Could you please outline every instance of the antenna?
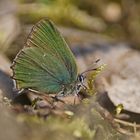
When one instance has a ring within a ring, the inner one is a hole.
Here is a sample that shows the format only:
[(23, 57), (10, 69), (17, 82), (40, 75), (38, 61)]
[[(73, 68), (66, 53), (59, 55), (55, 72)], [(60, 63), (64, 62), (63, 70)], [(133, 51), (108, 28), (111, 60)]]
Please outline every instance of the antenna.
[[(82, 75), (88, 72), (93, 71), (98, 69), (96, 68), (90, 68), (92, 69), (89, 68), (88, 69), (81, 73), (81, 75)], [(89, 67), (95, 67), (93, 66), (96, 65), (100, 60), (101, 59), (97, 59), (92, 65), (92, 66)]]

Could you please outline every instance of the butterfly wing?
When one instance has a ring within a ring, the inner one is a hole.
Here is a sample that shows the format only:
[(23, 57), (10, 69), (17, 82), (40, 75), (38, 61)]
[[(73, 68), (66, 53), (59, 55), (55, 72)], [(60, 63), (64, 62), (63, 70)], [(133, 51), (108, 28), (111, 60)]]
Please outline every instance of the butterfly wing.
[(30, 33), (25, 46), (19, 53), (15, 59), (12, 67), (13, 71), (14, 72), (13, 77), (16, 81), (18, 88), (27, 88), (48, 93), (56, 92), (60, 91), (63, 85), (66, 85), (76, 81), (77, 75), (77, 68), (76, 64), (75, 59), (70, 49), (63, 38), (58, 31), (54, 26), (52, 22), (51, 23), (48, 19), (44, 19), (40, 21), (32, 28), (32, 29), (31, 33)]

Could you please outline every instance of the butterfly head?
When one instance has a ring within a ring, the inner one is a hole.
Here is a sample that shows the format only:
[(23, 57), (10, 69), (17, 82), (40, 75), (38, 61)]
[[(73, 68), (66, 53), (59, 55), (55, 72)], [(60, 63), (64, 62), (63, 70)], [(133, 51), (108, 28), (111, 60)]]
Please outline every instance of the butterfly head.
[(77, 92), (78, 93), (82, 87), (85, 88), (87, 87), (84, 85), (85, 76), (83, 74), (79, 74), (77, 78), (76, 88)]
[(79, 74), (77, 78), (77, 80), (79, 83), (83, 83), (85, 79), (85, 76), (83, 74)]

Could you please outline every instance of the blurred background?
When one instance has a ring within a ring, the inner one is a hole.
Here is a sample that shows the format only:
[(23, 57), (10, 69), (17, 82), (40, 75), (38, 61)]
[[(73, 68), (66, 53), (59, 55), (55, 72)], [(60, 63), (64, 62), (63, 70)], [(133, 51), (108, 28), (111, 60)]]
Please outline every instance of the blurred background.
[(8, 57), (11, 62), (17, 53), (23, 46), (29, 32), (33, 24), (34, 24), (42, 18), (46, 17), (52, 20), (58, 26), (62, 33), (67, 39), (71, 44), (82, 43), (99, 43), (103, 42), (111, 43), (126, 43), (132, 46), (131, 47), (139, 49), (140, 43), (139, 37), (140, 33), (140, 19), (139, 15), (140, 11), (140, 4), (139, 0), (80, 0), (74, 1), (76, 0), (1, 0), (0, 3), (0, 52)]
[[(140, 11), (139, 10), (140, 5), (138, 0), (97, 0), (91, 1), (93, 0), (76, 0), (78, 1), (72, 0), (1, 0), (0, 5), (1, 31), (0, 39), (2, 46), (2, 51), (7, 51), (8, 46), (12, 44), (17, 40), (17, 36), (19, 37), (24, 34), (24, 32), (28, 31), (28, 27), (36, 22), (43, 17), (47, 17), (52, 20), (58, 25), (64, 27), (76, 29), (92, 33), (106, 37), (111, 40), (127, 42), (132, 44), (133, 46), (138, 48), (140, 43), (139, 38), (140, 31), (139, 26), (140, 22), (139, 15)], [(87, 39), (85, 36), (85, 40)]]
[[(98, 100), (101, 106), (105, 108), (115, 116), (114, 113), (115, 107), (122, 103), (123, 107), (123, 113), (119, 116), (121, 120), (126, 120), (132, 123), (135, 122), (139, 124), (140, 122), (140, 89), (139, 85), (140, 81), (140, 38), (140, 0), (0, 0), (0, 93), (9, 98), (9, 99), (13, 99), (13, 94), (16, 94), (16, 91), (13, 91), (13, 82), (10, 77), (12, 74), (10, 67), (16, 55), (23, 47), (29, 33), (33, 25), (41, 19), (46, 17), (54, 22), (67, 41), (75, 55), (79, 70), (81, 72), (88, 68), (87, 67), (100, 57), (102, 63), (108, 64), (102, 74), (100, 74), (95, 82), (95, 86), (99, 95)], [(136, 126), (138, 130), (140, 126)]]

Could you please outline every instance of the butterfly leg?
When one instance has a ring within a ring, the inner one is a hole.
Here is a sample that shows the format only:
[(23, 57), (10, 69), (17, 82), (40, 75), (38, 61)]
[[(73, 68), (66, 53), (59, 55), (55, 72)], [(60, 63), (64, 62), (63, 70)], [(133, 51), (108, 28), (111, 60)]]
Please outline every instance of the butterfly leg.
[(76, 86), (74, 96), (74, 106), (76, 103), (76, 99), (77, 97), (80, 101), (79, 90)]
[(87, 86), (85, 86), (82, 82), (81, 85), (85, 90), (87, 90)]
[(52, 97), (54, 96), (51, 97), (57, 102), (59, 102), (59, 101), (63, 103), (66, 103), (64, 101), (57, 96)]
[(52, 97), (54, 100), (58, 102), (59, 101), (63, 103), (66, 103), (61, 99), (60, 98), (64, 96), (64, 91), (60, 91), (58, 94)]

